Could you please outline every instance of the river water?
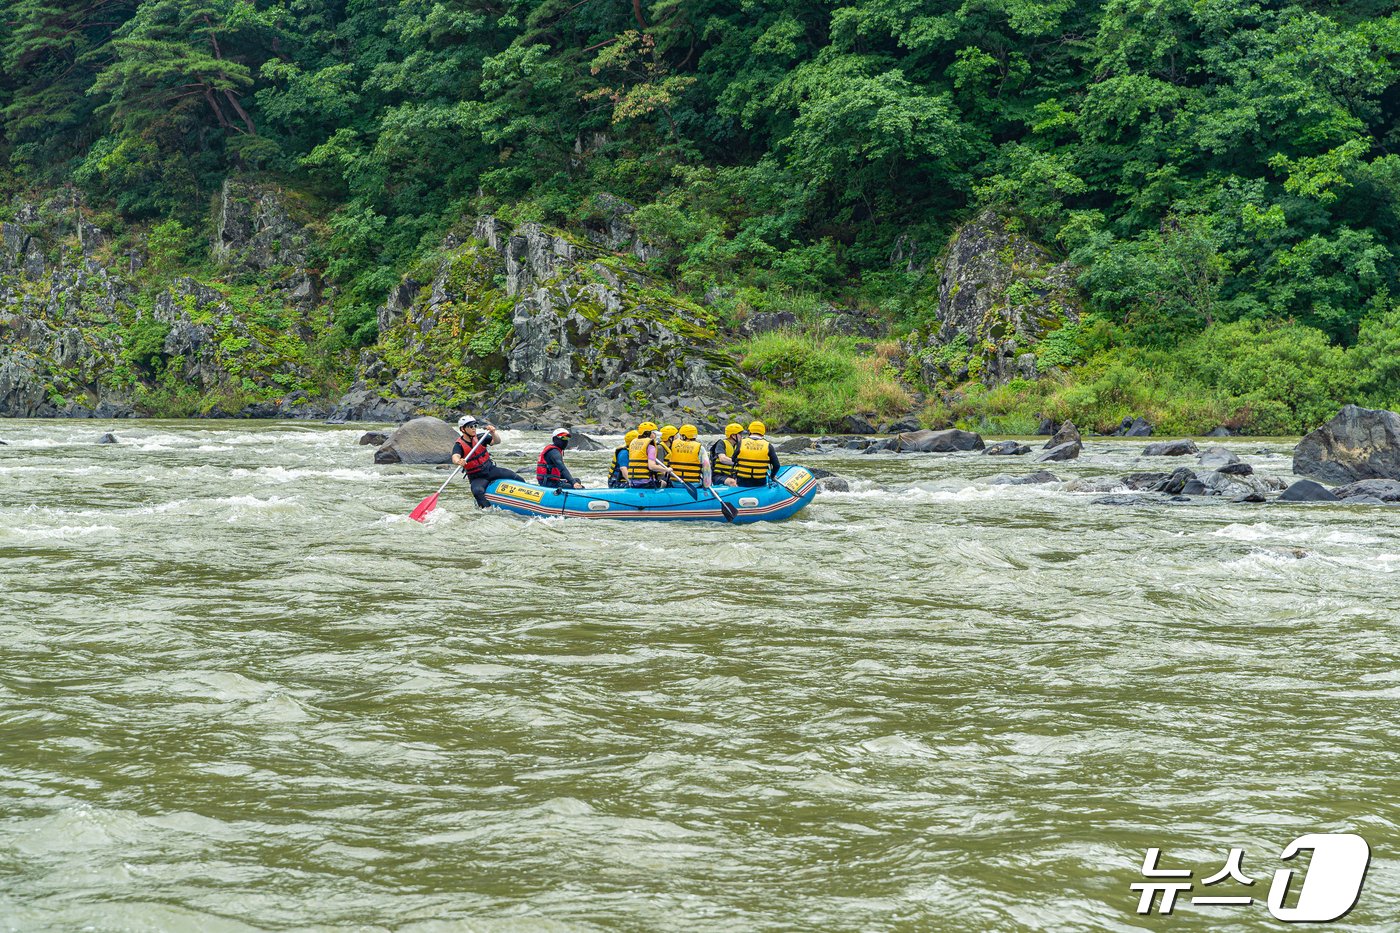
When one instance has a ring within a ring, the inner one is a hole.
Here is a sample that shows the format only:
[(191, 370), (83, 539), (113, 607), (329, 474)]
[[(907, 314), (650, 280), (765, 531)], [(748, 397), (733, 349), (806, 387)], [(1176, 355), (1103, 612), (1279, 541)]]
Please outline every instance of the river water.
[[(465, 485), (452, 485), (427, 526), (404, 517), (444, 476), (426, 467), (374, 467), (354, 428), (278, 422), (0, 422), (0, 659), (0, 930), (1031, 929), (1288, 929), (1263, 906), (1283, 846), (1305, 832), (1358, 832), (1374, 854), (1359, 905), (1338, 928), (1391, 929), (1400, 915), (1396, 801), (1400, 798), (1400, 509), (1277, 504), (1114, 507), (1057, 487), (988, 486), (991, 474), (1035, 470), (1025, 457), (836, 454), (798, 458), (852, 478), (853, 492), (821, 495), (793, 521), (742, 527), (527, 519), (473, 510)], [(1135, 913), (1147, 848), (1197, 881), (1170, 918)], [(1079, 462), (1050, 466), (1065, 479), (1179, 465), (1140, 457), (1141, 441), (1091, 441)], [(1290, 442), (1226, 441), (1262, 473), (1288, 475)], [(544, 436), (507, 433), (500, 462), (526, 472)], [(1254, 886), (1202, 886), (1237, 846)], [(1253, 895), (1250, 906), (1191, 906), (1189, 894)], [(569, 455), (586, 480), (602, 479), (607, 453)]]

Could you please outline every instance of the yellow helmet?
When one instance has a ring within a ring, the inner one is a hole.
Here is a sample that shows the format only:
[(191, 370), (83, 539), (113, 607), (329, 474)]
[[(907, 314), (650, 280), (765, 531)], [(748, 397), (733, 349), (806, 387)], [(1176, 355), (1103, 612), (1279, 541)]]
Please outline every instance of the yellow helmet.
[(754, 420), (749, 425), (747, 430), (750, 434), (763, 435), (766, 433), (766, 427), (762, 421)]
[(638, 432), (635, 430), (631, 430), (626, 433), (624, 437), (624, 442), (629, 445), (638, 438)]
[(657, 430), (657, 425), (649, 420), (640, 424), (637, 430), (638, 435), (649, 434)]
[(697, 438), (698, 431), (694, 425), (686, 424), (679, 429), (679, 436), (688, 440), (693, 440)]
[(662, 440), (668, 440), (673, 437), (678, 433), (678, 429), (674, 425), (666, 424), (660, 431)]
[(727, 438), (737, 434), (742, 433), (744, 429), (742, 425), (738, 423), (729, 423), (725, 430), (725, 437)]

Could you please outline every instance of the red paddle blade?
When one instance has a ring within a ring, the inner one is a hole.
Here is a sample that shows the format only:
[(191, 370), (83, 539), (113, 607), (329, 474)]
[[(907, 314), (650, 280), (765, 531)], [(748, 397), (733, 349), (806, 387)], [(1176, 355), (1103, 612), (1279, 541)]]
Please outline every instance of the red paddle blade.
[(416, 508), (410, 514), (410, 519), (420, 522), (424, 522), (428, 514), (436, 507), (438, 499), (438, 494), (434, 493), (420, 502)]

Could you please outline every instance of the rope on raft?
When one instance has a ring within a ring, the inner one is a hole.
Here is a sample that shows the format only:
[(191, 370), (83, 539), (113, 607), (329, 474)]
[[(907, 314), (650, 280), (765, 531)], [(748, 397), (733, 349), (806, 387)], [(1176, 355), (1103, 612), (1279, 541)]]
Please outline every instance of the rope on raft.
[[(596, 496), (591, 496), (574, 490), (570, 490), (557, 486), (554, 490), (554, 495), (563, 497), (563, 501), (560, 505), (561, 510), (567, 508), (567, 499), (571, 495), (587, 501), (602, 501), (607, 502), (611, 505), (623, 505), (614, 500)], [(657, 503), (653, 505), (636, 505), (628, 503), (625, 507), (639, 511), (644, 511), (650, 508), (672, 508), (674, 503)], [(736, 494), (746, 490), (765, 487), (724, 487), (728, 489), (733, 489)], [(712, 486), (706, 488), (715, 491), (717, 496), (723, 501), (725, 495)]]

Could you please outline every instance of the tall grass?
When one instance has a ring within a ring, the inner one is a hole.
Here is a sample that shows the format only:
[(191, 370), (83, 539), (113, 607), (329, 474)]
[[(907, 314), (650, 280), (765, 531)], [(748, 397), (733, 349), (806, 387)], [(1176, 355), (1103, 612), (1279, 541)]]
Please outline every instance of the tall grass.
[(759, 410), (764, 420), (794, 431), (819, 431), (838, 430), (846, 416), (857, 414), (874, 421), (889, 420), (907, 412), (914, 401), (908, 390), (900, 383), (896, 367), (889, 360), (898, 352), (880, 344), (874, 356), (857, 350), (855, 339), (839, 337), (825, 337), (785, 332), (770, 332), (753, 337), (738, 347), (741, 369), (754, 377)]

